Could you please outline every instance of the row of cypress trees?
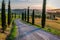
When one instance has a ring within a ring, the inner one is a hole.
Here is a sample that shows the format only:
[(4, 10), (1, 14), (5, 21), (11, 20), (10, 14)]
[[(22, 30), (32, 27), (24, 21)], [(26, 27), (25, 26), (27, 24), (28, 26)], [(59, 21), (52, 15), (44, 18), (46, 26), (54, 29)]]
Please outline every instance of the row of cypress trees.
[[(5, 5), (5, 0), (3, 0), (2, 3), (1, 13), (1, 17), (2, 25), (2, 32), (3, 34), (6, 29), (7, 28), (6, 17)], [(10, 4), (10, 0), (9, 0), (8, 5), (8, 25), (10, 25), (11, 21), (11, 11)]]
[[(29, 6), (26, 12), (26, 8), (25, 11), (23, 14), (22, 12), (22, 20), (27, 21), (25, 22), (29, 23)], [(34, 26), (34, 17), (35, 13), (34, 15), (34, 10), (33, 8), (32, 14), (31, 18), (32, 16), (32, 23)]]
[[(17, 17), (17, 13), (11, 13), (11, 18), (14, 19), (12, 18), (16, 19)], [(18, 18), (20, 18), (20, 14), (19, 12)]]
[[(46, 15), (45, 13), (46, 13), (46, 0), (43, 0), (43, 7), (42, 7), (42, 20), (41, 20), (41, 24), (43, 29), (45, 27)], [(22, 20), (27, 21), (29, 23), (29, 6), (27, 10), (27, 12), (26, 12), (26, 9), (25, 9), (25, 12), (22, 13)], [(35, 12), (34, 12), (35, 10), (33, 10), (33, 12), (32, 12), (32, 24), (34, 24), (34, 21), (36, 21), (34, 19)], [(16, 18), (16, 14), (15, 14), (15, 18)], [(26, 13), (27, 13), (27, 14)]]
[[(4, 32), (4, 31), (6, 29), (7, 26), (6, 25), (5, 1), (4, 0), (2, 1), (2, 9), (1, 9), (1, 21), (2, 21), (2, 29), (3, 31), (2, 32)], [(42, 20), (41, 23), (42, 23), (42, 28), (44, 28), (45, 25), (45, 21), (46, 21), (46, 14), (45, 14), (45, 11), (46, 11), (46, 0), (43, 1), (43, 9), (42, 9)], [(29, 23), (29, 6), (27, 10), (27, 15), (25, 10), (25, 13), (22, 13), (22, 20), (25, 20), (26, 21), (26, 18), (28, 23)], [(10, 7), (10, 0), (9, 0), (9, 3), (8, 3), (8, 25), (10, 25), (11, 22), (11, 7)], [(34, 9), (32, 14), (32, 24), (34, 24)], [(15, 14), (15, 17), (16, 17), (16, 14)], [(25, 18), (24, 17), (25, 17)], [(26, 17), (27, 17), (27, 18)]]
[[(46, 0), (43, 0), (43, 4), (42, 15), (41, 25), (43, 29), (45, 26), (46, 16), (45, 11), (46, 13)], [(26, 9), (25, 11), (25, 15), (23, 12), (22, 15), (22, 20), (26, 19), (24, 20), (26, 21), (27, 19), (28, 24), (29, 22), (29, 8), (28, 6), (27, 13), (26, 15)], [(35, 13), (33, 9), (32, 16), (32, 23), (34, 26), (34, 17)], [(24, 18), (24, 16), (25, 16), (25, 17)]]

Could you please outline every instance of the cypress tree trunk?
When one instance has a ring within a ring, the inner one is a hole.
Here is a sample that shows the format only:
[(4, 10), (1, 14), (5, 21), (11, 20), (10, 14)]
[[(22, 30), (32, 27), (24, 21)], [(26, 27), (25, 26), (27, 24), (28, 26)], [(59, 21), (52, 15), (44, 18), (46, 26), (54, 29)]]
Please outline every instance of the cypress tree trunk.
[(25, 10), (25, 22), (26, 20), (26, 8)]
[(27, 13), (27, 21), (29, 24), (29, 8), (28, 6)]
[(11, 9), (10, 4), (10, 0), (9, 0), (8, 7), (8, 25), (10, 25), (11, 21)]
[(32, 18), (32, 25), (34, 25), (34, 11), (33, 9)]
[(3, 34), (6, 28), (6, 19), (5, 8), (5, 1), (3, 0), (2, 2), (2, 6), (1, 15), (2, 26), (2, 30), (3, 30), (2, 32)]
[(45, 11), (46, 13), (46, 0), (43, 0), (43, 4), (42, 15), (42, 28), (46, 27), (45, 26), (46, 16)]

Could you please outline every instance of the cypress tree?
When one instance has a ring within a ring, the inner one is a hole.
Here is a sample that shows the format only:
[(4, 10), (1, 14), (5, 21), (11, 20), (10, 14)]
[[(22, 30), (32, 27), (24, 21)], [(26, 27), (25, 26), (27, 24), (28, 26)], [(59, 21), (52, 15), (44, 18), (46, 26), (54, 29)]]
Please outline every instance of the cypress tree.
[(22, 11), (22, 20), (24, 20), (24, 13)]
[(45, 26), (46, 16), (45, 11), (46, 13), (46, 0), (43, 0), (43, 4), (42, 15), (42, 22), (41, 20), (42, 28), (46, 27)]
[(27, 21), (29, 24), (29, 8), (28, 6), (27, 13)]
[(26, 20), (26, 8), (25, 10), (25, 22)]
[(12, 14), (12, 19), (13, 17), (13, 12)]
[(10, 0), (9, 0), (8, 7), (8, 25), (10, 25), (11, 21), (11, 9), (10, 4)]
[(3, 34), (6, 28), (6, 19), (5, 8), (5, 1), (3, 0), (2, 3), (1, 15), (2, 26), (2, 30), (3, 30), (2, 32)]
[(33, 9), (32, 18), (32, 25), (34, 25), (34, 11)]
[(23, 19), (23, 12), (22, 14), (22, 21)]
[(23, 21), (25, 18), (25, 14), (23, 12)]

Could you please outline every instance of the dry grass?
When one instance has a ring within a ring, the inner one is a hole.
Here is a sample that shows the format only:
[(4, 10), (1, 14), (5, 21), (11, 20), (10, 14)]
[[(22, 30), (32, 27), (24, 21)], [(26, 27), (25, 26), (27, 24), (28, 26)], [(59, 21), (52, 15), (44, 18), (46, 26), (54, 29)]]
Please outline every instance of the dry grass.
[(48, 25), (53, 28), (60, 30), (60, 24), (55, 22), (59, 21), (58, 22), (60, 21), (56, 20), (48, 20), (47, 18), (46, 25)]
[(6, 40), (6, 39), (10, 32), (11, 28), (7, 28), (5, 32), (6, 33), (1, 33), (1, 29), (2, 27), (0, 25), (0, 40)]
[[(60, 30), (60, 18), (56, 18), (59, 20), (54, 20), (46, 19), (46, 28), (48, 26), (55, 29)], [(41, 25), (41, 18), (35, 18), (35, 24), (40, 25)], [(32, 21), (30, 17), (30, 23)]]
[(2, 33), (0, 33), (0, 40), (5, 40), (6, 36), (6, 34)]

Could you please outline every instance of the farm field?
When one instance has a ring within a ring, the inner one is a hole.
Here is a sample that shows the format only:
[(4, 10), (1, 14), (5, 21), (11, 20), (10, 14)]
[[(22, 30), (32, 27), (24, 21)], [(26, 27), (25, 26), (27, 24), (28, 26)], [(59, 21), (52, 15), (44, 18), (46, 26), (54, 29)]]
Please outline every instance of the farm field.
[[(48, 27), (53, 28), (57, 30), (60, 30), (60, 18), (56, 18), (59, 20), (56, 20), (46, 19), (46, 27), (50, 26)], [(41, 18), (35, 18), (35, 23), (36, 25), (40, 25), (41, 27)], [(32, 21), (30, 17), (29, 21), (31, 22)]]

